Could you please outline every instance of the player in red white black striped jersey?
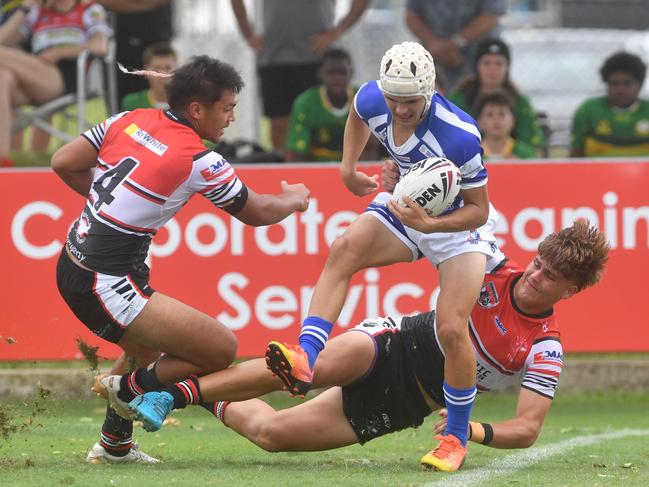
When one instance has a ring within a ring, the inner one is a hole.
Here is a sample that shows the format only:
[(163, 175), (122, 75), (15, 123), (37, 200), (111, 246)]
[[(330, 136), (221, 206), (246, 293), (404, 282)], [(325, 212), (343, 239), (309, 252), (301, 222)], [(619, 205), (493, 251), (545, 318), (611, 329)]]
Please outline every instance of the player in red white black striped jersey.
[[(309, 191), (304, 185), (281, 182), (281, 194), (257, 194), (240, 180), (231, 166), (222, 156), (206, 148), (201, 139), (217, 142), (234, 118), (234, 110), (243, 81), (232, 66), (205, 56), (197, 56), (168, 76), (167, 91), (170, 110), (142, 109), (115, 115), (58, 150), (52, 158), (52, 167), (68, 186), (87, 199), (81, 214), (71, 227), (57, 267), (57, 282), (60, 293), (76, 316), (95, 334), (120, 346), (127, 353), (137, 358), (140, 365), (134, 372), (120, 376), (98, 377), (94, 390), (107, 398), (115, 412), (109, 410), (100, 441), (90, 452), (87, 460), (142, 461), (149, 463), (151, 458), (131, 448), (132, 421), (126, 405), (137, 394), (157, 389), (192, 375), (201, 375), (228, 367), (236, 355), (236, 338), (230, 330), (209, 316), (149, 287), (149, 270), (145, 263), (152, 236), (195, 194), (199, 194), (244, 223), (257, 226), (276, 223), (296, 211), (303, 211), (308, 207)], [(112, 373), (123, 373), (119, 364)]]
[[(136, 398), (130, 406), (150, 430), (159, 428), (164, 418), (148, 414), (153, 409), (167, 411), (189, 405), (191, 396), (217, 401), (214, 413), (228, 426), (268, 451), (315, 451), (365, 442), (382, 435), (409, 427), (418, 427), (432, 411), (438, 410), (442, 419), (434, 427), (438, 435), (445, 431), (444, 353), (437, 335), (435, 311), (410, 317), (368, 319), (351, 330), (329, 341), (319, 357), (314, 370), (314, 387), (335, 386), (307, 402), (278, 412), (261, 400), (250, 399), (280, 388), (283, 383), (266, 369), (263, 359), (251, 361)], [(485, 276), (479, 297), (470, 314), (469, 328), (477, 364), (477, 385), (484, 392), (514, 384), (521, 387), (514, 417), (491, 424), (471, 421), (468, 436), (471, 441), (499, 448), (522, 448), (531, 446), (539, 435), (556, 390), (563, 362), (559, 328), (552, 306), (599, 282), (607, 259), (609, 246), (603, 234), (583, 221), (577, 221), (570, 227), (550, 235), (541, 242), (537, 256), (524, 268), (507, 261)], [(421, 459), (422, 466), (431, 467), (431, 451)], [(192, 395), (185, 392), (191, 383)]]

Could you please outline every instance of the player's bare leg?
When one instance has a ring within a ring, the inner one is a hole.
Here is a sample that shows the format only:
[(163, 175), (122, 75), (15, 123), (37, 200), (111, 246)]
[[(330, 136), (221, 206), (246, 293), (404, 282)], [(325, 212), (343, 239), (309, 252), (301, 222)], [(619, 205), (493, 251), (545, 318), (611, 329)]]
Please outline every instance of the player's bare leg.
[(266, 352), (266, 358), (269, 368), (277, 375), (292, 394), (305, 395), (311, 386), (312, 370), (318, 353), (323, 349), (334, 322), (342, 309), (351, 278), (357, 271), (365, 268), (382, 266), (414, 260), (411, 250), (382, 223), (372, 215), (363, 214), (348, 227), (344, 234), (333, 242), (327, 261), (315, 287), (307, 317), (303, 324), (299, 346), (284, 345), (278, 342), (271, 342)]
[[(95, 443), (88, 453), (86, 460), (90, 464), (111, 463), (136, 463), (155, 464), (161, 461), (139, 450), (139, 445), (132, 440), (133, 424), (131, 420), (126, 420), (119, 416), (111, 406), (107, 406), (106, 415), (99, 441)], [(111, 375), (124, 374), (128, 369), (128, 362), (132, 356), (139, 366), (144, 366), (155, 361), (160, 353), (134, 345), (129, 347), (131, 355), (124, 353), (117, 359), (109, 373)], [(96, 379), (93, 391), (97, 389), (99, 384)]]
[[(358, 439), (343, 412), (342, 388), (334, 387), (306, 402), (291, 408), (277, 411), (261, 400), (255, 399), (243, 402), (230, 403), (223, 413), (223, 423), (265, 450), (273, 452), (282, 451), (318, 451), (340, 447), (357, 443)], [(310, 434), (296, 434), (297, 431), (306, 431)]]
[(483, 283), (486, 260), (485, 255), (475, 252), (457, 255), (439, 265), (440, 291), (436, 311), (436, 324), (437, 334), (445, 355), (445, 373), (444, 392), (448, 413), (448, 421), (446, 430), (437, 448), (422, 458), (422, 465), (440, 470), (449, 471), (457, 470), (462, 465), (466, 452), (467, 431), (469, 418), (476, 392), (476, 363), (468, 332), (468, 319)]
[[(219, 417), (223, 408), (231, 401), (241, 401), (254, 398), (275, 390), (281, 390), (282, 383), (265, 367), (264, 359), (256, 359), (198, 378), (192, 378), (164, 389), (159, 392), (149, 392), (133, 400), (129, 407), (136, 417), (143, 421), (146, 430), (155, 431), (161, 427), (166, 417), (174, 409), (183, 408), (190, 404), (218, 401), (211, 412)], [(373, 339), (367, 334), (356, 331), (350, 331), (331, 340), (317, 362), (314, 372), (314, 386), (319, 387), (351, 384), (363, 377), (369, 370), (374, 362), (376, 351)]]
[(136, 344), (142, 347), (165, 352), (163, 356), (147, 368), (141, 367), (132, 373), (120, 377), (111, 376), (101, 380), (112, 405), (120, 415), (128, 419), (131, 417), (127, 405), (136, 395), (153, 390), (158, 390), (194, 374), (201, 375), (225, 368), (234, 360), (236, 349), (236, 338), (232, 332), (209, 316), (161, 293), (154, 293), (149, 300), (142, 311), (129, 326), (119, 345), (126, 349), (131, 345)]

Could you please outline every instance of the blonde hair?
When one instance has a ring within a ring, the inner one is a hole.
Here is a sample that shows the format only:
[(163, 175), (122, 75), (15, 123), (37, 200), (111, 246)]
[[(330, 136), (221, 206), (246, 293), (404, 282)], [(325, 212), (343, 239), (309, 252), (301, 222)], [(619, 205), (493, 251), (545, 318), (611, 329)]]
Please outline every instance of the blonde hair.
[(538, 250), (539, 256), (548, 263), (551, 267), (577, 286), (578, 292), (599, 282), (603, 274), (604, 267), (608, 259), (608, 253), (610, 246), (604, 235), (595, 227), (590, 225), (587, 220), (577, 220), (569, 227), (548, 235), (539, 245)]

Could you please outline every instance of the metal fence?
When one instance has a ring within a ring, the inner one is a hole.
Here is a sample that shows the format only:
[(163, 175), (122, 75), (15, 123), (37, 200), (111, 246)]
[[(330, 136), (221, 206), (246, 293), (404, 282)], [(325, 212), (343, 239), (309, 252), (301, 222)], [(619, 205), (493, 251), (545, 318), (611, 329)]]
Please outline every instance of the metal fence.
[[(612, 52), (623, 49), (638, 53), (645, 59), (649, 59), (649, 29), (649, 8), (649, 0), (508, 0), (508, 13), (502, 19), (504, 39), (510, 44), (512, 51), (512, 79), (531, 100), (536, 110), (547, 114), (551, 130), (551, 145), (565, 148), (569, 141), (570, 120), (577, 105), (586, 98), (605, 93), (598, 73), (603, 60)], [(207, 53), (234, 64), (243, 74), (247, 86), (240, 99), (237, 122), (229, 129), (227, 136), (259, 139), (261, 113), (257, 87), (254, 55), (240, 35), (228, 1), (192, 0), (176, 0), (176, 45), (182, 58), (196, 53)], [(361, 19), (343, 38), (340, 44), (352, 53), (355, 69), (354, 82), (359, 84), (376, 77), (378, 63), (385, 50), (395, 43), (405, 40), (416, 40), (404, 22), (405, 0), (370, 0), (370, 6)], [(263, 0), (247, 0), (248, 11), (257, 22)], [(341, 17), (347, 10), (350, 0), (337, 0), (337, 12)]]

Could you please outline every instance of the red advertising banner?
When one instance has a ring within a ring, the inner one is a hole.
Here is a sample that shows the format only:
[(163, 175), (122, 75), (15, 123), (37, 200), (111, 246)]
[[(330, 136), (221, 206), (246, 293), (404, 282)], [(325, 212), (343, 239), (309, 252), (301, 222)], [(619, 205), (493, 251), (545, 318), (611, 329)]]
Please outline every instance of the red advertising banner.
[[(331, 243), (366, 206), (372, 197), (356, 198), (344, 188), (335, 165), (273, 166), (266, 165), (237, 167), (238, 175), (257, 192), (279, 192), (280, 180), (305, 183), (313, 192), (309, 210), (270, 227), (253, 228), (245, 226), (197, 195), (155, 237), (150, 252), (151, 286), (217, 318), (238, 334), (240, 356), (261, 356), (269, 339), (296, 342), (300, 320), (306, 313), (312, 289), (323, 266)], [(643, 276), (649, 269), (649, 162), (628, 161), (612, 162), (554, 162), (490, 163), (489, 196), (501, 215), (497, 235), (506, 254), (523, 265), (533, 257), (537, 244), (546, 234), (584, 217), (597, 224), (611, 241), (610, 263), (601, 284), (557, 305), (565, 350), (570, 352), (649, 351), (649, 318), (639, 310), (641, 302), (649, 296), (649, 283)], [(119, 349), (93, 336), (68, 309), (56, 290), (55, 265), (69, 225), (81, 212), (84, 201), (48, 170), (8, 170), (0, 172), (0, 238), (2, 279), (0, 286), (0, 360), (78, 359), (75, 337), (101, 345), (100, 356), (116, 357)], [(412, 313), (429, 309), (436, 293), (437, 279), (433, 265), (425, 261), (362, 271), (355, 276), (334, 333), (340, 333), (369, 316)], [(378, 166), (365, 168), (371, 173), (378, 173)]]

